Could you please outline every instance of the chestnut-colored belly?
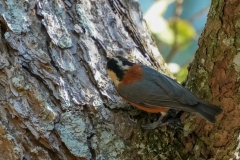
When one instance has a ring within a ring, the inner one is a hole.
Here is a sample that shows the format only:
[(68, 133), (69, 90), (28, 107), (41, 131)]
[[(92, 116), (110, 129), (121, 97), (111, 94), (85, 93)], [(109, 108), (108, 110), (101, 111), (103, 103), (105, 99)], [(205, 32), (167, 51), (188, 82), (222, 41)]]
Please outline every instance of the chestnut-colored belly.
[(164, 108), (159, 106), (160, 107), (152, 108), (144, 107), (137, 104), (136, 104), (129, 102), (130, 104), (136, 107), (141, 110), (143, 110), (150, 113), (157, 113), (164, 112), (168, 110), (168, 108)]

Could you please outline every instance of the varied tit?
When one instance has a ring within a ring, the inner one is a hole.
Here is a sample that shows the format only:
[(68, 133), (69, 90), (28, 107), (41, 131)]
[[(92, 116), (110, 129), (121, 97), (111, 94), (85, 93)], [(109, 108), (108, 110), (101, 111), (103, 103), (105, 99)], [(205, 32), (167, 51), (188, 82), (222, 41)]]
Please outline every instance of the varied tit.
[[(188, 90), (174, 80), (167, 76), (147, 66), (141, 64), (137, 64), (130, 62), (126, 59), (120, 56), (117, 56), (110, 59), (107, 63), (107, 71), (109, 76), (113, 82), (119, 95), (126, 101), (132, 105), (138, 108), (147, 112), (153, 113), (157, 113), (159, 112), (165, 115), (168, 109), (185, 110), (183, 111), (195, 112), (199, 114), (204, 118), (209, 121), (213, 123), (216, 121), (215, 117), (222, 112), (222, 109), (216, 106), (207, 103), (201, 100)], [(162, 117), (152, 125), (147, 125), (143, 127), (147, 129), (152, 129), (157, 127), (161, 122)]]

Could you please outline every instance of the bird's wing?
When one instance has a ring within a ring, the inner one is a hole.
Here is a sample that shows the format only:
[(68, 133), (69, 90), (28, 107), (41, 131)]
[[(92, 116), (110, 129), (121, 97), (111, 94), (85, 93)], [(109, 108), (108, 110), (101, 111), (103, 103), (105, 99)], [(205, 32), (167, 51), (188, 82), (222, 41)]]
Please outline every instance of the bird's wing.
[(132, 84), (131, 85), (121, 86), (118, 89), (118, 93), (124, 98), (130, 102), (144, 106), (149, 108), (153, 108), (161, 106), (162, 107), (166, 107), (175, 109), (188, 110), (188, 111), (195, 110), (190, 106), (197, 104), (200, 100), (194, 95), (175, 81), (160, 73), (147, 66), (143, 66), (144, 73), (144, 77), (139, 81)]
[(167, 94), (174, 99), (175, 99), (183, 104), (194, 105), (200, 102), (201, 100), (198, 98), (192, 93), (174, 80), (167, 76), (156, 71), (151, 68), (146, 66), (142, 66), (143, 69), (146, 74), (145, 76), (150, 77), (151, 80), (149, 80), (155, 83), (155, 84), (163, 90), (164, 90), (166, 94)]
[[(140, 106), (150, 108), (163, 107), (188, 111), (196, 111), (196, 108), (189, 105), (183, 104), (167, 94), (167, 93), (156, 84), (154, 83), (150, 83), (148, 84), (142, 81), (141, 82), (137, 82), (133, 84), (119, 87), (118, 89), (118, 93), (125, 99), (130, 102), (140, 105)], [(148, 85), (143, 86), (144, 83)]]
[[(133, 84), (119, 87), (117, 90), (120, 96), (121, 96), (128, 101), (136, 104), (150, 108), (153, 108), (161, 106), (162, 107), (168, 107), (167, 103), (170, 102), (175, 101), (165, 93), (164, 94), (164, 90), (161, 89), (159, 90), (157, 85), (153, 83), (151, 84), (146, 84), (143, 80), (139, 82), (136, 82)], [(144, 84), (146, 85), (141, 85)]]

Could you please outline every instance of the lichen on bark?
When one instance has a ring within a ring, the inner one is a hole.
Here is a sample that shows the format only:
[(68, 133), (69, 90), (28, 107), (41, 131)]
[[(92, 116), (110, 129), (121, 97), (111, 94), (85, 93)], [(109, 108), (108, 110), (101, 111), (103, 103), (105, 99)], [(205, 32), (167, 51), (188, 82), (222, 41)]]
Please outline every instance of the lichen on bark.
[(0, 2), (0, 29), (1, 33), (0, 42), (0, 143), (4, 143), (0, 149), (1, 156), (5, 159), (119, 159), (181, 159), (214, 158), (219, 159), (229, 157), (235, 157), (238, 153), (239, 147), (237, 139), (238, 135), (238, 117), (240, 113), (238, 109), (239, 88), (238, 58), (236, 46), (238, 46), (239, 19), (237, 17), (239, 2), (235, 0), (227, 1), (213, 1), (210, 11), (207, 25), (199, 42), (199, 49), (191, 66), (186, 86), (200, 97), (224, 108), (224, 114), (218, 117), (218, 121), (215, 125), (207, 123), (200, 117), (192, 114), (184, 113), (181, 118), (184, 123), (183, 131), (170, 127), (170, 126), (148, 131), (142, 129), (141, 125), (157, 118), (157, 115), (144, 113), (133, 108), (121, 100), (108, 77), (105, 69), (107, 58), (117, 55), (121, 55), (135, 62), (141, 62), (169, 75), (166, 66), (153, 41), (141, 13), (139, 4), (133, 0), (107, 0), (92, 1), (86, 0), (78, 1), (66, 0), (46, 1), (20, 1), (9, 0)]
[[(237, 158), (239, 150), (237, 147), (239, 142), (238, 138), (239, 132), (235, 129), (239, 127), (237, 123), (239, 115), (239, 90), (238, 92), (239, 84), (239, 73), (237, 70), (236, 60), (238, 55), (237, 49), (239, 45), (239, 30), (237, 26), (240, 4), (237, 0), (229, 1), (225, 1), (212, 1), (211, 7), (209, 12), (206, 26), (199, 41), (199, 48), (196, 53), (195, 58), (190, 67), (187, 84), (188, 87), (199, 96), (209, 101), (214, 104), (222, 107), (224, 111), (217, 119), (219, 121), (214, 125), (208, 124), (204, 122), (201, 122), (195, 131), (196, 133), (204, 143), (205, 147), (201, 151), (209, 154), (208, 158), (221, 159)], [(204, 82), (202, 77), (204, 74)], [(199, 63), (204, 61), (204, 63)], [(196, 85), (201, 84), (203, 85)]]

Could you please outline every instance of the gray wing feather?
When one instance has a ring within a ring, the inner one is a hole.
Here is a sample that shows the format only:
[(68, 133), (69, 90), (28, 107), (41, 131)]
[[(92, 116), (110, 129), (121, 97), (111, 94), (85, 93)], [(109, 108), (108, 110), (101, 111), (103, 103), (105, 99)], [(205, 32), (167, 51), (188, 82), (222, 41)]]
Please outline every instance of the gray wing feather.
[[(149, 103), (149, 107), (151, 105), (157, 105), (159, 106), (158, 102), (160, 101), (158, 100), (165, 101), (172, 101), (169, 96), (164, 93), (164, 90), (159, 89), (159, 88), (156, 84), (142, 81), (140, 82), (136, 82), (133, 84), (119, 87), (118, 89), (118, 93), (124, 98), (129, 101), (138, 104), (145, 103)], [(148, 102), (150, 101), (150, 98), (152, 103)], [(145, 84), (144, 86), (141, 84)], [(152, 102), (157, 102), (155, 103)]]
[(189, 91), (172, 79), (158, 72), (151, 68), (146, 66), (141, 66), (144, 71), (144, 76), (142, 80), (133, 84), (119, 87), (118, 89), (118, 93), (124, 98), (129, 101), (146, 107), (152, 108), (159, 107), (159, 106), (172, 108), (184, 110), (193, 111), (195, 107), (187, 106), (189, 105), (193, 105), (198, 104), (200, 100), (194, 95)]
[(148, 77), (152, 77), (151, 79), (160, 87), (165, 91), (165, 93), (169, 95), (170, 97), (175, 98), (175, 99), (183, 104), (194, 105), (200, 102), (200, 99), (198, 98), (192, 93), (174, 80), (169, 77), (165, 76), (167, 75), (162, 74), (151, 68), (146, 66), (142, 66), (143, 70), (145, 70), (146, 75), (144, 75)]

